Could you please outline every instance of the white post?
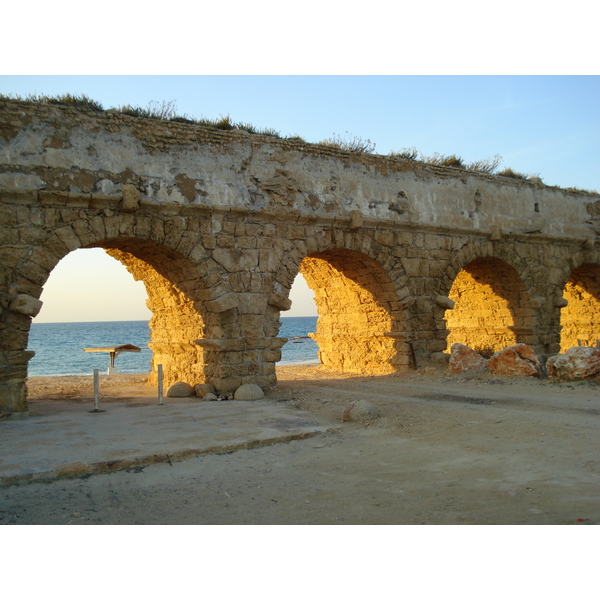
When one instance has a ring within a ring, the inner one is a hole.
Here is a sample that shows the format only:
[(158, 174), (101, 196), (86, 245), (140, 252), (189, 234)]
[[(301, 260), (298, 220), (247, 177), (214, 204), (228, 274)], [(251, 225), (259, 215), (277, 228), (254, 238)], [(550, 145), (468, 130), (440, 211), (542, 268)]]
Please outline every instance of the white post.
[(158, 401), (159, 405), (163, 405), (163, 368), (162, 364), (158, 364)]
[(94, 402), (95, 406), (94, 410), (99, 412), (99, 372), (98, 368), (93, 370), (94, 382)]

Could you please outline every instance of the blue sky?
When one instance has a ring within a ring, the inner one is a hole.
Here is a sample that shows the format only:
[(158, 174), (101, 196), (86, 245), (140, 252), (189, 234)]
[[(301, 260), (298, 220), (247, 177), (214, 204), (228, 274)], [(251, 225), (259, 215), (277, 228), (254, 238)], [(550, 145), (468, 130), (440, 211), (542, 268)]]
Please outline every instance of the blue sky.
[[(20, 76), (0, 75), (0, 94), (85, 94), (109, 108), (128, 104), (145, 107), (151, 102), (173, 102), (179, 114), (212, 118), (228, 115), (235, 121), (248, 122), (259, 128), (274, 128), (283, 135), (299, 135), (311, 143), (336, 135), (349, 135), (371, 140), (378, 154), (413, 147), (423, 154), (457, 154), (467, 162), (501, 155), (503, 167), (541, 177), (546, 184), (600, 191), (600, 76), (248, 76)], [(64, 259), (53, 273), (42, 296), (45, 305), (37, 321), (147, 319), (142, 283), (136, 283), (113, 259), (100, 256), (101, 251), (78, 251)], [(294, 294), (294, 308), (286, 315), (315, 314), (310, 294), (304, 286)], [(99, 300), (116, 282), (121, 293), (108, 294), (112, 299)], [(76, 282), (92, 273), (94, 277), (84, 285)], [(88, 298), (75, 298), (75, 291), (86, 294)], [(77, 307), (91, 307), (80, 314)]]

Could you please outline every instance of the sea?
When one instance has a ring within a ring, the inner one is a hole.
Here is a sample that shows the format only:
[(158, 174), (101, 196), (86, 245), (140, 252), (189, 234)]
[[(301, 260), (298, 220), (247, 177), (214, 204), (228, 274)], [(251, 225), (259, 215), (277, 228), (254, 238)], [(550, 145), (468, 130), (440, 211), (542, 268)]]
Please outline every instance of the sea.
[[(110, 362), (109, 353), (92, 353), (84, 352), (84, 348), (108, 347), (116, 345), (129, 344), (139, 347), (141, 352), (131, 352), (123, 353), (116, 357), (115, 366), (119, 373), (149, 373), (152, 353), (148, 346), (150, 339), (150, 331), (147, 321), (120, 321), (110, 322), (33, 323), (30, 330), (28, 350), (35, 351), (35, 356), (29, 361), (28, 376), (91, 375), (96, 368), (102, 373), (106, 372)], [(282, 317), (279, 336), (288, 338), (288, 342), (282, 347), (282, 359), (279, 364), (318, 364), (318, 348), (315, 341), (307, 337), (309, 332), (315, 332), (317, 317)]]

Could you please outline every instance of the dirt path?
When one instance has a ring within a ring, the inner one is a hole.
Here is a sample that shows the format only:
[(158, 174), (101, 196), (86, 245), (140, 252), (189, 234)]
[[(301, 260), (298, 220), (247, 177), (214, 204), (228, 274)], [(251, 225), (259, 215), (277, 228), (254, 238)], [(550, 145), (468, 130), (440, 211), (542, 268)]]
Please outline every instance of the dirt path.
[[(400, 377), (338, 377), (315, 367), (283, 367), (278, 370), (279, 386), (269, 397), (297, 410), (319, 415), (336, 427), (332, 433), (314, 438), (223, 455), (203, 456), (177, 463), (152, 465), (135, 470), (71, 480), (11, 487), (0, 491), (0, 524), (531, 524), (600, 524), (600, 384), (596, 381), (554, 385), (546, 380), (514, 379), (485, 376), (469, 379), (425, 369)], [(383, 416), (372, 424), (341, 423), (340, 416), (346, 404), (361, 397), (376, 404)], [(78, 401), (77, 393), (61, 382), (32, 381), (30, 388), (34, 400), (52, 396), (51, 385), (63, 385), (60, 397)], [(116, 394), (130, 398), (154, 392), (133, 380)], [(50, 411), (52, 403), (42, 403)]]

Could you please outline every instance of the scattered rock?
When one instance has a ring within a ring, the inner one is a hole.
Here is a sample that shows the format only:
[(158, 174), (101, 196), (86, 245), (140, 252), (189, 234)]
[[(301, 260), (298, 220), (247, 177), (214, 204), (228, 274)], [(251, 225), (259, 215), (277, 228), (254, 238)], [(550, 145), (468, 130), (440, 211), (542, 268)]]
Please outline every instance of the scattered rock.
[(211, 394), (215, 395), (216, 391), (213, 385), (205, 383), (200, 384), (196, 384), (194, 387), (194, 391), (197, 396), (204, 399), (207, 394)]
[(193, 387), (187, 383), (183, 382), (176, 382), (168, 388), (166, 396), (169, 397), (189, 397), (195, 394)]
[(542, 375), (542, 369), (541, 364), (534, 351), (530, 346), (521, 343), (509, 347), (494, 354), (488, 361), (488, 369), (490, 373), (500, 375), (534, 376), (538, 377)]
[(488, 361), (476, 352), (467, 346), (459, 343), (454, 343), (451, 348), (451, 352), (449, 362), (449, 367), (452, 372), (457, 373), (485, 371), (488, 365)]
[(549, 358), (546, 364), (548, 375), (550, 378), (561, 381), (581, 379), (584, 379), (600, 375), (600, 349), (591, 347), (577, 346), (569, 349), (563, 354), (555, 355)]
[(244, 400), (248, 401), (252, 400), (256, 400), (264, 398), (264, 392), (258, 385), (249, 383), (240, 386), (236, 391), (234, 395), (234, 400)]
[(212, 393), (208, 393), (202, 397), (202, 400), (205, 401), (218, 401), (218, 397), (216, 394)]
[(347, 422), (366, 422), (375, 420), (380, 417), (379, 409), (371, 403), (365, 400), (359, 400), (350, 403), (345, 409), (342, 415), (342, 421)]

